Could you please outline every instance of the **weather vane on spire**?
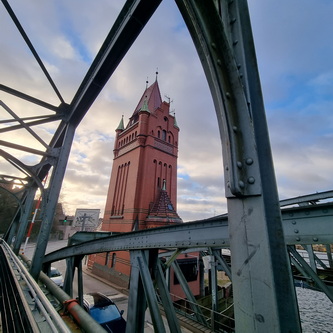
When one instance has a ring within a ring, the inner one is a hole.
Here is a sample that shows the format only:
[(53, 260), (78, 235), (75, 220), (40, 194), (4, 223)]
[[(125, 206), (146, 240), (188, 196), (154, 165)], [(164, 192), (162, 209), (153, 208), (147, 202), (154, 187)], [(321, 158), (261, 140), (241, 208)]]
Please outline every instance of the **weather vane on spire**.
[(157, 82), (158, 72), (158, 66), (156, 69), (156, 80)]

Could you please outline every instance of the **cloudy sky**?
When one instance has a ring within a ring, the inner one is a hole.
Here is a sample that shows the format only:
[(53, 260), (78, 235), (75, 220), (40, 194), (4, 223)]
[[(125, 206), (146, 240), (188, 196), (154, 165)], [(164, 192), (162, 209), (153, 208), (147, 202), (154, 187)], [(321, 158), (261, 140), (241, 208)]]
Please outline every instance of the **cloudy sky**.
[[(158, 77), (162, 98), (170, 97), (180, 130), (178, 168), (178, 212), (184, 221), (199, 219), (226, 212), (223, 175), (221, 146), (213, 103), (203, 71), (190, 37), (174, 2), (170, 0), (164, 0), (77, 129), (60, 198), (68, 215), (74, 215), (76, 208), (97, 208), (103, 211), (112, 166), (114, 135), (122, 115), (127, 120), (133, 112), (145, 88), (147, 76), (150, 84), (155, 80), (155, 72), (158, 67)], [(332, 33), (333, 1), (325, 0), (250, 0), (249, 5), (277, 179), (279, 195), (281, 199), (333, 189), (332, 171), (333, 167), (333, 37)], [(79, 85), (106, 36), (122, 6), (123, 1), (100, 0), (96, 2), (83, 0), (72, 0), (24, 1), (12, 0), (11, 5), (38, 52), (66, 102), (70, 103)], [(1, 34), (0, 39), (0, 83), (51, 103), (58, 105), (59, 101), (50, 87), (1, 4), (0, 9)], [(45, 111), (0, 92), (0, 99), (21, 116), (45, 114)], [(21, 144), (40, 147), (32, 137), (22, 132), (14, 134), (2, 135), (2, 139)], [(53, 124), (38, 128), (38, 133), (47, 143), (57, 125)], [(0, 173), (14, 174), (14, 170), (0, 159)], [(37, 161), (28, 156), (20, 156), (27, 163), (33, 164)], [(0, 120), (9, 116), (0, 107)]]

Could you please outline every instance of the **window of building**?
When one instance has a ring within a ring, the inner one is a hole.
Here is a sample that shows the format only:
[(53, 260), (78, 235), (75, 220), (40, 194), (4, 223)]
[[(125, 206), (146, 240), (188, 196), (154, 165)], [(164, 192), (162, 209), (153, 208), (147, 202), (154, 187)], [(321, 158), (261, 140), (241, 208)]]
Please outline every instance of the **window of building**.
[(111, 267), (114, 268), (116, 263), (116, 253), (112, 253), (112, 256)]
[(111, 253), (107, 252), (105, 258), (105, 266), (107, 266), (109, 261), (109, 254)]

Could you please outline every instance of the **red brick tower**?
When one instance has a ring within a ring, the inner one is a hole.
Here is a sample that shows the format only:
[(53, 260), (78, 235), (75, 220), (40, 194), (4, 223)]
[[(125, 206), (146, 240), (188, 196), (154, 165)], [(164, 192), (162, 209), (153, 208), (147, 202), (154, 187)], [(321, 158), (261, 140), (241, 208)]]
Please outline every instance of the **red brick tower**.
[(125, 232), (182, 222), (176, 212), (177, 190), (177, 171), (178, 137), (179, 130), (174, 117), (169, 112), (170, 104), (162, 101), (157, 80), (145, 90), (125, 129), (122, 118), (116, 132), (114, 151), (114, 159), (104, 216), (102, 230), (120, 232)]
[[(114, 158), (104, 215), (102, 227), (102, 231), (123, 232), (152, 228), (182, 222), (176, 212), (177, 192), (177, 169), (178, 139), (179, 129), (174, 116), (170, 114), (170, 104), (162, 100), (157, 80), (145, 90), (126, 127), (122, 118), (117, 129), (114, 147)], [(128, 276), (130, 272), (128, 252), (117, 252), (110, 254), (110, 260), (103, 254), (93, 256), (94, 270), (98, 274), (97, 269), (102, 264), (104, 273), (107, 267)]]

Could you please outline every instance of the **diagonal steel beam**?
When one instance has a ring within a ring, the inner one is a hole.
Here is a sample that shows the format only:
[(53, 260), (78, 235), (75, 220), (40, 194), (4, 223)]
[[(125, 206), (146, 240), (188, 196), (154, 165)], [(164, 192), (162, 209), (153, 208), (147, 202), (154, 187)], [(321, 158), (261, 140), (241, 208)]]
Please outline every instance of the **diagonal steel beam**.
[(133, 332), (142, 333), (144, 332), (145, 312), (147, 308), (147, 301), (145, 295), (138, 262), (137, 257), (141, 251), (130, 251), (131, 261), (131, 268), (130, 287), (128, 303), (128, 309), (132, 309), (127, 313), (127, 319), (126, 332)]
[(149, 308), (154, 328), (155, 332), (165, 333), (166, 332), (161, 314), (159, 308), (156, 294), (150, 271), (153, 268), (151, 264), (152, 259), (155, 259), (150, 257), (155, 256), (153, 257), (157, 258), (157, 249), (147, 251), (138, 251), (135, 257), (140, 273), (140, 275), (145, 293), (146, 298)]
[(310, 266), (301, 256), (296, 250), (296, 249), (290, 246), (288, 246), (288, 250), (291, 256), (295, 259), (305, 272), (308, 276), (310, 276), (320, 289), (326, 294), (329, 299), (333, 302), (333, 293), (331, 289), (323, 282), (313, 270)]
[(168, 321), (168, 325), (171, 332), (176, 333), (181, 333), (181, 331), (177, 317), (175, 311), (170, 295), (168, 287), (166, 282), (166, 278), (162, 269), (160, 260), (157, 261), (155, 276), (156, 276), (156, 282), (161, 299), (166, 315)]
[(12, 143), (6, 141), (0, 140), (0, 146), (4, 146), (15, 149), (31, 153), (32, 154), (40, 155), (45, 156), (52, 156), (50, 153), (42, 151), (28, 147), (27, 147), (20, 145)]
[(31, 102), (35, 104), (43, 107), (56, 112), (58, 113), (58, 112), (62, 109), (58, 107), (28, 95), (24, 93), (9, 87), (2, 84), (0, 84), (0, 90), (1, 90), (12, 95), (20, 98), (27, 101)]
[(199, 305), (198, 304), (192, 292), (191, 288), (190, 288), (184, 275), (181, 270), (177, 261), (172, 262), (172, 267), (185, 294), (190, 306), (193, 311), (196, 318), (198, 322), (205, 326), (209, 326), (208, 325)]
[(71, 112), (68, 119), (72, 121), (77, 125), (81, 120), (113, 73), (118, 65), (142, 30), (159, 5), (162, 0), (149, 1), (151, 0), (127, 0), (112, 28), (78, 90), (71, 103)]
[(2, 2), (8, 13), (12, 19), (20, 33), (22, 37), (26, 43), (36, 60), (55, 92), (58, 97), (63, 104), (65, 102), (64, 101), (60, 93), (52, 79), (46, 68), (34, 47), (19, 21), (14, 12), (10, 6), (7, 0), (2, 0)]

